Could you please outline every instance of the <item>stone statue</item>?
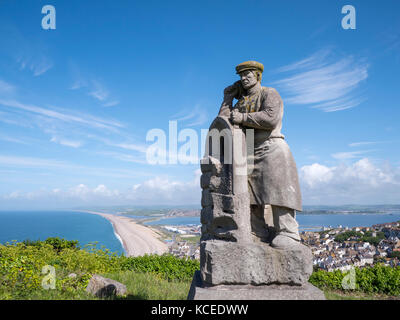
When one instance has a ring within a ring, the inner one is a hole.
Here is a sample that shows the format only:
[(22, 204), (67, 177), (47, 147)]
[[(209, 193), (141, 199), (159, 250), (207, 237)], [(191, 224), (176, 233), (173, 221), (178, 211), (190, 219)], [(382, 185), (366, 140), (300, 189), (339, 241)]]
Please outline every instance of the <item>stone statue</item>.
[[(312, 254), (310, 249), (301, 243), (294, 211), (301, 210), (301, 198), (296, 166), (294, 160), (281, 132), (283, 111), (283, 103), (275, 89), (260, 86), (263, 64), (253, 61), (246, 61), (235, 68), (241, 79), (224, 90), (224, 99), (217, 118), (211, 124), (206, 141), (205, 156), (200, 160), (201, 168), (202, 207), (201, 214), (202, 232), (200, 244), (200, 271), (196, 272), (187, 299), (218, 299), (222, 300), (239, 299), (324, 299), (323, 292), (308, 283), (308, 279), (312, 272)], [(233, 99), (238, 99), (237, 103), (233, 107)]]
[[(293, 245), (300, 240), (297, 223), (295, 219), (295, 210), (301, 211), (301, 196), (296, 165), (292, 155), (281, 131), (283, 114), (283, 103), (281, 97), (275, 89), (261, 86), (262, 73), (264, 68), (262, 64), (254, 61), (248, 61), (237, 65), (236, 70), (241, 79), (224, 90), (224, 99), (218, 116), (229, 117), (233, 123), (243, 127), (254, 128), (254, 168), (248, 178), (251, 206), (251, 221), (252, 233), (263, 241), (267, 242), (272, 240), (272, 246), (279, 248)], [(270, 205), (272, 210), (274, 228), (266, 225), (264, 218), (265, 205)], [(239, 101), (232, 107), (234, 97)]]

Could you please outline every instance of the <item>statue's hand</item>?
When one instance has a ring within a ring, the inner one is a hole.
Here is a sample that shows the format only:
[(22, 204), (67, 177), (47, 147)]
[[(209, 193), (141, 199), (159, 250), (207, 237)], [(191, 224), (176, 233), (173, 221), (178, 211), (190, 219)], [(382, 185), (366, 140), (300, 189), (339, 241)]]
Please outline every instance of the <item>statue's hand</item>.
[(243, 113), (238, 112), (240, 111), (234, 110), (231, 113), (231, 120), (233, 123), (234, 124), (239, 124), (243, 123), (243, 119), (244, 117)]
[(233, 83), (235, 84), (229, 86), (224, 89), (224, 100), (233, 100), (239, 93), (239, 89), (238, 82)]

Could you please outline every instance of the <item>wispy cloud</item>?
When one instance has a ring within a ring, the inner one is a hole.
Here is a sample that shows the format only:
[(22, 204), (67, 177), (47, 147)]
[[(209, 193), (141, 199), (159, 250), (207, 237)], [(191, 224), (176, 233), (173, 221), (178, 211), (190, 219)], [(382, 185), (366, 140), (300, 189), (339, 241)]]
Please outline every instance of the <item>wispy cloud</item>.
[(119, 128), (124, 126), (120, 123), (113, 120), (103, 119), (86, 114), (79, 113), (73, 114), (65, 112), (67, 111), (60, 110), (50, 109), (28, 104), (22, 103), (15, 100), (10, 100), (0, 99), (0, 105), (8, 107), (26, 111), (35, 114), (43, 116), (49, 119), (53, 119), (58, 120), (65, 122), (72, 123), (77, 123), (82, 125), (86, 125), (91, 127), (110, 130), (111, 131), (115, 131)]
[(377, 150), (363, 150), (359, 151), (343, 152), (341, 152), (335, 153), (331, 155), (334, 158), (338, 160), (345, 160), (349, 159), (360, 158), (366, 153), (372, 152)]
[(88, 134), (87, 137), (93, 140), (95, 140), (99, 141), (105, 145), (112, 147), (128, 150), (133, 151), (137, 151), (137, 152), (145, 154), (148, 146), (145, 144), (135, 142), (134, 143), (132, 138), (127, 138), (126, 135), (123, 139), (123, 142), (119, 142), (113, 141), (105, 137), (92, 134)]
[(102, 105), (105, 107), (112, 107), (117, 105), (121, 102), (118, 100), (115, 100), (108, 102)]
[(172, 120), (184, 122), (187, 127), (190, 127), (204, 124), (208, 119), (208, 116), (206, 111), (200, 104), (196, 104), (193, 108), (190, 109), (186, 108), (182, 110), (176, 114), (170, 117)]
[(85, 72), (74, 62), (70, 61), (69, 63), (70, 71), (74, 80), (74, 81), (70, 88), (72, 90), (78, 90), (84, 88), (87, 94), (102, 103), (102, 105), (106, 107), (110, 107), (118, 105), (120, 101), (114, 97), (104, 83), (95, 76), (87, 72)]
[(108, 90), (99, 82), (95, 80), (93, 80), (92, 83), (92, 88), (89, 94), (91, 96), (98, 100), (103, 102), (104, 101), (108, 98), (109, 94)]
[(387, 141), (364, 141), (362, 142), (358, 142), (350, 143), (349, 146), (352, 147), (356, 147), (369, 145), (373, 145), (378, 144), (387, 143)]
[(77, 81), (76, 79), (70, 88), (72, 90), (76, 90), (87, 86), (87, 82), (83, 79), (77, 79)]
[(285, 102), (291, 104), (309, 105), (310, 107), (317, 108), (327, 112), (343, 110), (357, 106), (365, 99), (357, 94), (356, 90), (364, 80), (368, 78), (368, 63), (363, 59), (357, 59), (352, 56), (343, 56), (339, 58), (333, 54), (332, 50), (328, 49), (323, 49), (306, 58), (286, 66), (277, 69), (275, 73), (290, 73), (284, 78), (271, 83), (286, 95)]
[(109, 91), (103, 83), (98, 80), (87, 80), (80, 76), (73, 84), (70, 88), (72, 90), (77, 90), (83, 88), (87, 88), (87, 94), (102, 103), (103, 107), (112, 107), (117, 105), (121, 102), (117, 99), (113, 98)]
[(145, 157), (143, 155), (135, 156), (134, 155), (117, 152), (111, 151), (100, 151), (102, 152), (97, 152), (97, 154), (113, 158), (121, 161), (134, 163), (143, 164), (148, 164)]
[(13, 167), (36, 168), (34, 167), (53, 168), (63, 168), (70, 167), (72, 166), (63, 161), (48, 159), (37, 158), (31, 157), (22, 157), (16, 156), (0, 155), (0, 164)]
[(17, 138), (1, 135), (0, 136), (0, 140), (13, 143), (23, 144), (27, 144), (29, 143), (25, 141)]
[(43, 168), (48, 175), (50, 169), (57, 175), (68, 173), (68, 174), (82, 177), (87, 175), (92, 176), (114, 178), (131, 179), (134, 177), (144, 177), (148, 178), (156, 175), (151, 172), (143, 170), (129, 170), (117, 168), (101, 167), (80, 165), (78, 164), (62, 160), (33, 157), (26, 157), (6, 154), (2, 154), (0, 157), (0, 167), (3, 169), (13, 169), (15, 170), (31, 168)]
[(67, 139), (61, 138), (54, 136), (53, 136), (50, 141), (56, 143), (57, 143), (61, 145), (70, 147), (77, 148), (81, 147), (84, 144), (80, 141), (75, 141)]
[(12, 86), (11, 84), (0, 79), (0, 93), (11, 93), (15, 92), (16, 88), (13, 84)]
[(19, 63), (20, 69), (20, 70), (24, 70), (26, 69), (30, 70), (33, 74), (35, 76), (39, 76), (43, 74), (49, 70), (54, 66), (54, 64), (50, 59), (43, 55), (40, 55), (36, 56), (29, 56), (21, 57), (17, 58), (17, 63)]

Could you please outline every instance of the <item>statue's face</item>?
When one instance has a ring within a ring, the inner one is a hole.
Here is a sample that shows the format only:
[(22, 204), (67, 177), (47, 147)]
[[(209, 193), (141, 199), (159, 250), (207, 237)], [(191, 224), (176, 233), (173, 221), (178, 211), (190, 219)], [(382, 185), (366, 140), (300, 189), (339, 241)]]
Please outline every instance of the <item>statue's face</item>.
[(246, 90), (254, 86), (257, 82), (257, 78), (256, 73), (255, 73), (250, 70), (246, 70), (240, 73), (241, 83), (244, 89), (246, 89)]

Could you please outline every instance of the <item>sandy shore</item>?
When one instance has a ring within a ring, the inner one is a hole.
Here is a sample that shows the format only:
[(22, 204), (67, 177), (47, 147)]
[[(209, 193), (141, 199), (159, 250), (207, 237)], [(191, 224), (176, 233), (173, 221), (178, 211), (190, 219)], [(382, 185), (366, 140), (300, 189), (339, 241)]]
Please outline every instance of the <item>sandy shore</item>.
[(111, 222), (115, 232), (120, 238), (127, 256), (141, 256), (145, 254), (162, 254), (168, 251), (167, 245), (158, 238), (160, 238), (160, 234), (148, 227), (135, 223), (132, 218), (92, 211), (84, 211), (86, 212), (99, 215), (105, 218)]

